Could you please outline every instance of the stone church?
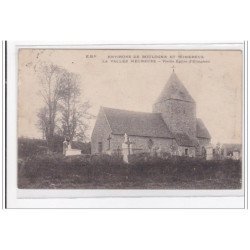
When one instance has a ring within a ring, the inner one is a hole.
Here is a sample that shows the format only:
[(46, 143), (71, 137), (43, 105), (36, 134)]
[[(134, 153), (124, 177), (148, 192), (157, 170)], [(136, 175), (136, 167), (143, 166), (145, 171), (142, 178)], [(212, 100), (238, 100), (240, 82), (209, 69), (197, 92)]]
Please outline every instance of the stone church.
[(152, 113), (140, 112), (123, 110), (104, 107), (100, 108), (92, 134), (91, 139), (91, 154), (98, 154), (106, 153), (110, 154), (122, 151), (122, 146), (124, 142), (124, 136), (129, 138), (129, 143), (134, 153), (148, 152), (152, 152), (152, 150), (164, 152), (174, 155), (184, 155), (192, 157), (206, 154), (206, 148), (210, 143), (211, 137), (205, 125), (202, 120), (196, 117), (196, 103), (176, 74), (174, 70), (166, 84), (152, 108)]

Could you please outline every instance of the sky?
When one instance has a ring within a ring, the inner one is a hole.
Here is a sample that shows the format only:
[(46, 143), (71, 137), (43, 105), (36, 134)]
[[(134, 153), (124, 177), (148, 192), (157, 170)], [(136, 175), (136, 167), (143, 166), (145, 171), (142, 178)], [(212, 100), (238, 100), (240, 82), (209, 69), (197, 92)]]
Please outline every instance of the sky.
[[(91, 113), (96, 116), (101, 106), (137, 111), (152, 112), (152, 106), (169, 78), (174, 68), (175, 72), (196, 102), (197, 117), (202, 119), (211, 134), (213, 143), (241, 143), (242, 138), (242, 52), (235, 50), (132, 50), (112, 50), (56, 49), (19, 49), (18, 56), (18, 135), (33, 138), (41, 138), (42, 134), (36, 126), (38, 110), (44, 105), (39, 92), (41, 86), (39, 80), (39, 64), (44, 63), (52, 63), (64, 68), (80, 76), (81, 98), (82, 102), (89, 100), (92, 106)], [(90, 136), (95, 122), (94, 118), (90, 123), (88, 134)]]

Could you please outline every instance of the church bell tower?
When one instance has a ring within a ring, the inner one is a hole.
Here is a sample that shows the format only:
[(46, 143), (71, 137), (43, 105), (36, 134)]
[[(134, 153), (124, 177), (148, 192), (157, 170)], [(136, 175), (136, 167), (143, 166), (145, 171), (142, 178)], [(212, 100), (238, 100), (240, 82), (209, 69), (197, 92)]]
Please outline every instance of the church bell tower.
[(153, 113), (161, 113), (163, 119), (173, 133), (182, 133), (186, 134), (192, 138), (196, 138), (196, 103), (180, 80), (179, 79), (173, 69), (173, 71), (170, 77), (158, 98), (153, 105)]

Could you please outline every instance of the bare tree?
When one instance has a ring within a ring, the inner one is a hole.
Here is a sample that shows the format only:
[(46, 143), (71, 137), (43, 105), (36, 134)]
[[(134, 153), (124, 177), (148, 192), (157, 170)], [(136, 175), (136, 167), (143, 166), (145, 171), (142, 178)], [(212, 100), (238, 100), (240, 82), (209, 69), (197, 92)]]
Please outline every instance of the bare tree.
[(92, 118), (92, 116), (89, 112), (90, 107), (90, 103), (87, 101), (81, 102), (79, 97), (83, 98), (81, 95), (81, 90), (79, 86), (79, 76), (75, 74), (67, 72), (64, 72), (62, 79), (62, 97), (60, 102), (61, 120), (61, 124), (62, 134), (66, 137), (71, 141), (74, 139), (77, 139), (83, 142), (86, 138), (86, 132), (88, 128), (88, 120)]
[(43, 136), (43, 139), (47, 139), (48, 137), (49, 124), (48, 121), (49, 120), (48, 115), (48, 111), (47, 107), (44, 107), (40, 109), (37, 115), (38, 119), (37, 126), (41, 131)]
[(41, 89), (40, 89), (39, 93), (43, 100), (44, 105), (42, 109), (38, 112), (38, 126), (41, 130), (47, 141), (49, 149), (53, 149), (53, 139), (55, 131), (56, 125), (56, 118), (58, 111), (58, 103), (61, 98), (62, 94), (62, 77), (65, 71), (56, 65), (52, 64), (41, 64), (39, 72), (39, 77)]
[(37, 115), (38, 119), (37, 125), (43, 134), (44, 138), (46, 139), (50, 150), (54, 149), (54, 138), (56, 134), (66, 137), (71, 141), (75, 138), (83, 142), (86, 138), (86, 132), (88, 128), (88, 121), (93, 116), (89, 113), (90, 105), (88, 101), (81, 102), (80, 96), (82, 99), (81, 93), (79, 76), (53, 64), (48, 64), (42, 63), (38, 72), (39, 72), (39, 76), (41, 88), (39, 94), (43, 100), (43, 106), (39, 111)]

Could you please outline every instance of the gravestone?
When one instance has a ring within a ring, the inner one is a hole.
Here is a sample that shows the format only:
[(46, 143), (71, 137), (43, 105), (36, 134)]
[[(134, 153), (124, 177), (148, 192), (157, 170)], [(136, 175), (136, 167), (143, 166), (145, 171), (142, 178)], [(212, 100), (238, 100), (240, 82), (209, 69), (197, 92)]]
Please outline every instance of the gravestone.
[(213, 148), (211, 144), (209, 144), (209, 145), (205, 147), (206, 151), (206, 160), (212, 160), (213, 158)]
[(109, 135), (107, 139), (108, 141), (108, 149), (106, 150), (106, 154), (111, 155), (112, 155), (111, 144), (111, 139), (112, 139), (110, 135)]
[(67, 142), (66, 137), (63, 143), (63, 155), (67, 155), (66, 154), (68, 147), (68, 140)]
[(233, 156), (231, 157), (235, 160), (239, 160), (240, 158), (240, 153), (237, 151), (233, 151)]
[(76, 149), (72, 149), (71, 143), (68, 143), (68, 146), (65, 154), (66, 156), (81, 155), (81, 150)]

